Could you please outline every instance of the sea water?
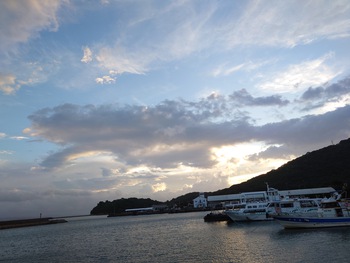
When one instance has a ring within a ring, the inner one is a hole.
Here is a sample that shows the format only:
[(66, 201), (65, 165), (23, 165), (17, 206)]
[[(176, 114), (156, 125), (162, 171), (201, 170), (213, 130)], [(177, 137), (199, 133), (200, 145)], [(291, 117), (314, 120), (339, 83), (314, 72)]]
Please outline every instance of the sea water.
[(203, 219), (207, 212), (190, 213), (150, 215), (116, 217), (91, 217), (68, 219), (68, 223), (2, 230), (0, 232), (0, 262), (118, 262), (129, 263), (154, 262), (275, 262), (350, 262), (350, 228), (315, 229), (305, 230), (285, 230), (275, 221), (242, 223), (214, 222), (206, 223)]

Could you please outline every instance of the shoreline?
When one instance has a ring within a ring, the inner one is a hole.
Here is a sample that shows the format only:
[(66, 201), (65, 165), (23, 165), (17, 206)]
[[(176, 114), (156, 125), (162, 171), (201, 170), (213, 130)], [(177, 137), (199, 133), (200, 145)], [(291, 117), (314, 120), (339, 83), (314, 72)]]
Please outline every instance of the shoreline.
[(6, 229), (17, 228), (34, 226), (45, 225), (61, 223), (65, 223), (68, 222), (64, 219), (44, 218), (36, 218), (32, 219), (13, 220), (5, 221), (0, 221), (0, 230)]

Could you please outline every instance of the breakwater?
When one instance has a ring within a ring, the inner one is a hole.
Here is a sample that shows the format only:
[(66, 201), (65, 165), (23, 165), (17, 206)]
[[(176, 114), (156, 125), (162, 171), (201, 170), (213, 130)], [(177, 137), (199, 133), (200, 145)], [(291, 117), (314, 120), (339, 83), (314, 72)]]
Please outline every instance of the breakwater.
[(4, 221), (0, 221), (0, 230), (3, 229), (15, 228), (24, 227), (53, 224), (62, 223), (68, 222), (64, 219), (63, 219), (43, 218), (37, 218), (33, 219), (28, 219), (16, 220)]

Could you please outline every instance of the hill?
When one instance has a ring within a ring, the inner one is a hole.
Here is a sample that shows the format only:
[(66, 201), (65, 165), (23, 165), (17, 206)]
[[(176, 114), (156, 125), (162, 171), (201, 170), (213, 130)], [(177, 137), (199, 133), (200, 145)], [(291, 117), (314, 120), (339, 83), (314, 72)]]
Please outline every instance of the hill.
[(243, 183), (211, 193), (213, 195), (229, 194), (250, 191), (256, 191), (265, 190), (265, 182), (268, 182), (270, 186), (280, 190), (299, 189), (322, 187), (332, 187), (336, 189), (341, 189), (345, 184), (350, 185), (350, 139), (341, 141), (338, 145), (333, 145), (308, 153), (289, 162), (277, 169), (251, 179)]
[(90, 213), (92, 215), (114, 214), (121, 213), (125, 211), (125, 209), (140, 208), (150, 207), (154, 205), (162, 204), (163, 203), (149, 198), (146, 199), (142, 198), (124, 198), (120, 199), (111, 201), (106, 200), (105, 202), (101, 201), (97, 204), (97, 206), (92, 209)]
[[(245, 182), (223, 189), (213, 192), (207, 192), (206, 195), (222, 195), (253, 191), (264, 191), (266, 188), (266, 181), (270, 186), (280, 190), (299, 189), (322, 187), (332, 187), (336, 189), (342, 189), (345, 183), (350, 186), (350, 139), (343, 140), (338, 144), (328, 146), (324, 148), (310, 152), (287, 163), (277, 169), (253, 178)], [(149, 199), (141, 199), (133, 198), (125, 199), (123, 198), (119, 200), (100, 202), (91, 212), (91, 214), (104, 214), (113, 213), (117, 207), (118, 212), (124, 211), (127, 208), (133, 208), (146, 207), (161, 203), (161, 202)], [(192, 192), (178, 197), (166, 202), (169, 207), (176, 205), (179, 207), (187, 206), (194, 198), (198, 196), (199, 192)]]

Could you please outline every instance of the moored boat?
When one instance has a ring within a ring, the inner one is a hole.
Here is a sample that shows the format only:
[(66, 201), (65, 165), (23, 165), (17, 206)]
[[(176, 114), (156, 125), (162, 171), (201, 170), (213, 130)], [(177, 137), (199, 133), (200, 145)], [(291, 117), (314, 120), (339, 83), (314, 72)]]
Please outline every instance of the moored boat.
[(291, 214), (285, 215), (282, 214), (272, 217), (276, 220), (285, 228), (318, 228), (337, 227), (350, 226), (350, 211), (349, 200), (334, 199), (333, 197), (326, 199), (322, 200), (316, 214), (308, 212), (300, 213), (295, 215)]
[(266, 213), (267, 213), (269, 217), (279, 216), (282, 215), (286, 216), (287, 215), (299, 216), (304, 214), (307, 213), (310, 215), (317, 216), (317, 213), (320, 205), (321, 199), (319, 198), (287, 198), (282, 200), (269, 203), (269, 204), (266, 209)]
[(230, 217), (232, 221), (259, 221), (272, 220), (273, 218), (267, 216), (266, 209), (268, 203), (247, 203), (245, 204), (239, 204), (235, 206), (231, 209), (230, 210), (226, 210), (225, 213)]
[(237, 204), (233, 204), (232, 208), (225, 211), (226, 215), (229, 216), (232, 221), (259, 221), (272, 220), (273, 218), (267, 216), (266, 209), (270, 202), (278, 202), (280, 199), (277, 189), (271, 188), (267, 185), (267, 192), (252, 192), (244, 193), (241, 202)]
[[(309, 217), (317, 217), (320, 203), (322, 199), (313, 197), (306, 197), (301, 193), (301, 190), (297, 190), (279, 191), (273, 188), (270, 188), (267, 184), (267, 192), (254, 192), (242, 193), (242, 198), (237, 204), (229, 204), (231, 207), (224, 212), (230, 217), (232, 221), (260, 221), (271, 220), (277, 216), (304, 216), (305, 212)], [(308, 191), (313, 193), (315, 196), (315, 191)]]

